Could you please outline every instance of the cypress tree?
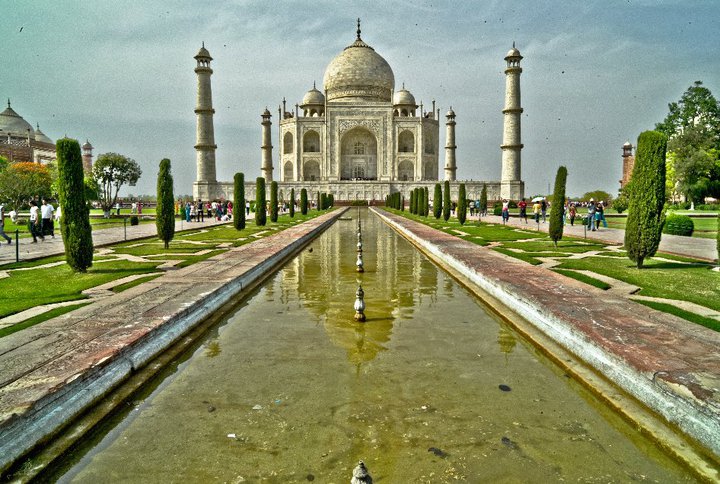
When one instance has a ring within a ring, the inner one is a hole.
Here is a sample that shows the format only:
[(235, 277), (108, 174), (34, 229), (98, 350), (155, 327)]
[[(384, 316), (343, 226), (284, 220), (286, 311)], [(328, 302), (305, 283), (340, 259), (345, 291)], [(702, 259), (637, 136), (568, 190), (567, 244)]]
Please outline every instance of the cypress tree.
[(294, 218), (295, 212), (295, 192), (293, 187), (291, 190), (289, 206), (289, 214), (291, 218)]
[(449, 181), (446, 180), (444, 183), (443, 192), (443, 220), (448, 221), (450, 217), (451, 208), (450, 189)]
[(467, 209), (466, 188), (464, 182), (459, 185), (458, 203), (457, 208), (457, 218), (461, 225), (465, 225), (464, 224), (466, 220)]
[(404, 212), (405, 208), (405, 200), (404, 196), (400, 196), (400, 210)]
[(301, 190), (301, 200), (300, 204), (301, 212), (302, 215), (307, 215), (308, 209), (308, 198), (307, 191), (304, 187)]
[(236, 173), (234, 176), (234, 197), (233, 206), (234, 210), (233, 217), (233, 225), (238, 230), (244, 229), (246, 225), (245, 203), (244, 180), (244, 173)]
[(718, 213), (717, 224), (717, 228), (716, 241), (718, 256), (718, 263), (720, 266), (720, 213)]
[(421, 188), (417, 187), (419, 188), (415, 188), (415, 214), (419, 216), (423, 215), (422, 214), (422, 196), (423, 194)]
[(262, 177), (258, 177), (256, 180), (256, 207), (255, 220), (256, 226), (265, 226), (267, 218), (266, 209), (266, 198), (265, 179)]
[(317, 195), (316, 206), (318, 211), (322, 210), (322, 193), (318, 191)]
[(58, 171), (58, 193), (62, 216), (60, 222), (67, 264), (76, 272), (86, 272), (88, 268), (92, 266), (93, 254), (93, 244), (89, 219), (89, 209), (85, 199), (84, 174), (80, 146), (77, 140), (64, 138), (57, 141), (56, 148)]
[(415, 205), (414, 201), (415, 197), (415, 191), (413, 188), (410, 193), (410, 203), (409, 212), (412, 214), (414, 214), (415, 210)]
[(666, 155), (667, 139), (665, 135), (656, 131), (647, 131), (640, 134), (637, 145), (635, 166), (633, 170), (625, 234), (625, 246), (629, 258), (641, 269), (645, 259), (654, 255), (658, 249), (665, 217), (664, 209), (665, 199), (666, 167)]
[(565, 166), (560, 166), (557, 171), (553, 195), (553, 203), (551, 208), (549, 230), (549, 235), (556, 247), (559, 240), (562, 239), (564, 229), (563, 218), (567, 176), (567, 170)]
[(165, 249), (169, 248), (169, 242), (173, 239), (175, 226), (173, 183), (173, 178), (171, 172), (171, 163), (169, 159), (164, 159), (160, 163), (157, 184), (156, 228), (158, 236), (164, 243)]
[(440, 183), (436, 183), (434, 189), (433, 210), (433, 214), (436, 219), (440, 218), (442, 214), (442, 191)]
[(483, 186), (481, 190), (480, 203), (480, 210), (481, 214), (483, 214), (487, 213), (487, 207), (488, 203), (487, 194), (487, 189), (486, 184), (483, 184)]
[(278, 185), (276, 181), (271, 182), (270, 206), (271, 222), (275, 223), (278, 219)]

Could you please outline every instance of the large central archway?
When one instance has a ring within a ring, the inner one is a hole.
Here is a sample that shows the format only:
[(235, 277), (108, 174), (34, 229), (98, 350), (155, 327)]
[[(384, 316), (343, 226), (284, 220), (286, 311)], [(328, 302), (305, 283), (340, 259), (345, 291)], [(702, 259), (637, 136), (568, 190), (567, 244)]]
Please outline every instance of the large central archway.
[(374, 135), (366, 129), (361, 127), (357, 127), (349, 131), (342, 137), (341, 146), (341, 157), (340, 176), (342, 180), (352, 180), (356, 179), (371, 180), (377, 180), (377, 141)]

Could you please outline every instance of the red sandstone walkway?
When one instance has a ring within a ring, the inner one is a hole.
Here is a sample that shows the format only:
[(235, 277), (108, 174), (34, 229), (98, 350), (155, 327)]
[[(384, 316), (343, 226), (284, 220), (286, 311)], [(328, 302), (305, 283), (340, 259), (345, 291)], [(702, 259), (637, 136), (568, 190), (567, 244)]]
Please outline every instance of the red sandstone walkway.
[(401, 233), (463, 275), (498, 300), (505, 301), (511, 309), (599, 372), (700, 442), (720, 457), (720, 333), (613, 295), (540, 267), (530, 265), (408, 219), (380, 211)]

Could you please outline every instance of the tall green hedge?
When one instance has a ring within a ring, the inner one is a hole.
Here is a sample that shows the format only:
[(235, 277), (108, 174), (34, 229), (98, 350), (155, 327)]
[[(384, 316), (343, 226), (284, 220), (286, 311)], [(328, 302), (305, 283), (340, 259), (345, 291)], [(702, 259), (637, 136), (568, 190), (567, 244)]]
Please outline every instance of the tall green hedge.
[(448, 221), (450, 217), (451, 210), (450, 187), (449, 181), (444, 181), (443, 194), (443, 220)]
[(271, 183), (270, 206), (271, 222), (275, 223), (278, 219), (278, 184), (276, 181), (272, 181)]
[(654, 255), (658, 248), (665, 217), (664, 209), (665, 199), (666, 167), (666, 155), (667, 139), (665, 135), (656, 131), (647, 131), (640, 134), (637, 145), (635, 165), (633, 169), (625, 234), (625, 246), (629, 258), (641, 269), (645, 259)]
[(89, 215), (89, 209), (85, 199), (84, 174), (80, 146), (77, 140), (64, 138), (57, 141), (56, 148), (58, 171), (58, 193), (62, 216), (60, 222), (67, 264), (76, 272), (86, 272), (88, 268), (92, 266), (93, 256), (93, 245)]
[(560, 166), (557, 171), (553, 195), (553, 203), (551, 208), (549, 230), (549, 235), (557, 248), (557, 242), (562, 239), (564, 229), (563, 218), (565, 195), (566, 191), (567, 171), (566, 167)]
[(440, 183), (436, 183), (434, 188), (433, 209), (433, 214), (436, 219), (440, 218), (442, 214), (442, 191)]
[(464, 224), (466, 220), (467, 210), (467, 206), (466, 187), (464, 183), (461, 183), (459, 186), (458, 202), (457, 209), (457, 218), (461, 225), (465, 225)]
[(164, 248), (169, 248), (169, 242), (174, 238), (175, 224), (175, 214), (173, 186), (173, 178), (171, 172), (171, 163), (169, 159), (163, 159), (160, 163), (157, 184), (156, 228), (158, 236), (164, 243)]
[(487, 213), (488, 202), (487, 193), (487, 188), (486, 184), (483, 184), (483, 186), (481, 190), (480, 201), (480, 208), (481, 214), (483, 214)]
[(301, 190), (301, 200), (300, 204), (301, 214), (303, 215), (307, 215), (308, 209), (308, 198), (307, 191), (304, 187)]
[(423, 198), (424, 202), (423, 209), (423, 216), (427, 217), (429, 213), (429, 191), (428, 187), (423, 187)]
[(246, 205), (245, 198), (244, 173), (236, 173), (234, 176), (234, 188), (233, 211), (233, 225), (238, 230), (243, 230), (246, 225), (246, 216), (245, 211)]
[(295, 212), (295, 192), (293, 187), (291, 190), (290, 196), (289, 207), (289, 214), (291, 218), (294, 218)]
[(416, 209), (415, 198), (415, 189), (414, 189), (410, 191), (410, 200), (409, 211), (411, 214), (415, 214)]
[(262, 177), (258, 177), (256, 180), (256, 207), (255, 220), (256, 226), (265, 226), (267, 221), (266, 202), (266, 194), (265, 179)]
[(322, 195), (323, 195), (319, 190), (317, 194), (316, 206), (318, 211), (322, 210)]

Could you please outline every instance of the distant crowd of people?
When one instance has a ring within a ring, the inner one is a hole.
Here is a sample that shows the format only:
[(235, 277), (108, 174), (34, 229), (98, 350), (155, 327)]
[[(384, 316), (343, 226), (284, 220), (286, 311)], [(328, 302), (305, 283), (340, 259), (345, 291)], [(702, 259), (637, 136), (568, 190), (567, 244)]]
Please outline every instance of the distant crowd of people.
[[(587, 216), (583, 219), (589, 230), (595, 231), (599, 229), (601, 222), (604, 228), (608, 227), (607, 221), (605, 217), (605, 208), (603, 200), (596, 202), (592, 197), (589, 202), (574, 202), (567, 199), (563, 206), (563, 224), (568, 224), (574, 226), (576, 218), (578, 218), (578, 207), (587, 207)], [(545, 197), (537, 197), (531, 200), (534, 221), (538, 224), (547, 222), (547, 212), (551, 204)], [(519, 219), (524, 220), (526, 224), (528, 220), (527, 211), (528, 203), (524, 197), (517, 204), (519, 211)], [(503, 223), (508, 222), (510, 215), (510, 202), (507, 198), (502, 200), (501, 214)]]

